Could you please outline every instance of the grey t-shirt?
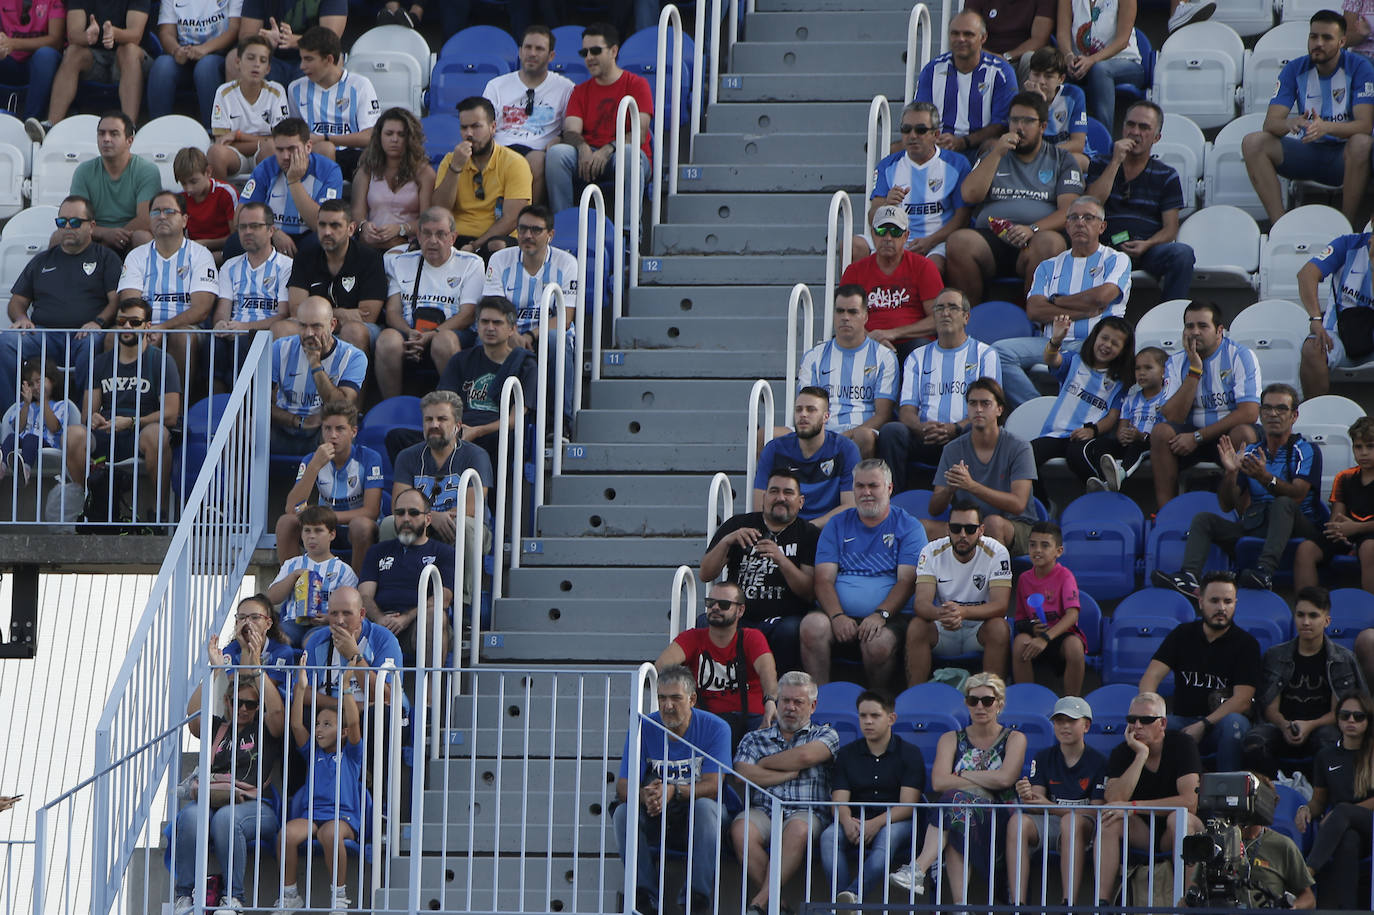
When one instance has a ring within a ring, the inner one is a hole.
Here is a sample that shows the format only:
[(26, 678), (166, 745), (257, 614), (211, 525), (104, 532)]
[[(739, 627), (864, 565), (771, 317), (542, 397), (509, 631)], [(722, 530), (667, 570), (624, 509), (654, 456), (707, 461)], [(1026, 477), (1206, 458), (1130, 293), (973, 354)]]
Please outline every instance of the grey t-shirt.
[(987, 229), (989, 217), (1004, 217), (1015, 223), (1025, 225), (1048, 216), (1058, 208), (1057, 198), (1061, 194), (1084, 194), (1083, 177), (1071, 153), (1043, 141), (1038, 154), (1029, 162), (1024, 162), (1014, 153), (1006, 153), (997, 164), (996, 174), (983, 203), (978, 210), (974, 224), (975, 228)]
[[(948, 469), (962, 461), (967, 465), (974, 480), (993, 489), (1010, 493), (1012, 480), (1037, 480), (1037, 473), (1031, 446), (1002, 428), (990, 460), (985, 463), (978, 458), (971, 439), (971, 432), (967, 432), (950, 441), (944, 448), (935, 476), (938, 485)], [(980, 506), (984, 514), (1004, 514), (982, 500), (969, 494), (965, 494)], [(1031, 523), (1036, 519), (1028, 511), (1010, 518)]]

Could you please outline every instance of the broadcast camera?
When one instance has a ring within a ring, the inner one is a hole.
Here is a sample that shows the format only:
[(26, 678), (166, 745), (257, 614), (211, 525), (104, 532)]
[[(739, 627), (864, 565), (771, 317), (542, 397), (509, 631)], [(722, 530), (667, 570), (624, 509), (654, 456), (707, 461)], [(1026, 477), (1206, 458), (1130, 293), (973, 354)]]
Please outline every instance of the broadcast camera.
[(1251, 880), (1250, 866), (1243, 852), (1242, 829), (1248, 826), (1272, 824), (1278, 796), (1272, 786), (1248, 772), (1203, 773), (1199, 784), (1197, 814), (1206, 827), (1203, 833), (1184, 837), (1182, 845), (1183, 860), (1186, 866), (1202, 866), (1196, 883), (1188, 888), (1185, 895), (1186, 904), (1193, 907), (1224, 908), (1253, 908), (1254, 895), (1259, 895), (1259, 907), (1292, 908), (1293, 896), (1289, 892), (1277, 897)]

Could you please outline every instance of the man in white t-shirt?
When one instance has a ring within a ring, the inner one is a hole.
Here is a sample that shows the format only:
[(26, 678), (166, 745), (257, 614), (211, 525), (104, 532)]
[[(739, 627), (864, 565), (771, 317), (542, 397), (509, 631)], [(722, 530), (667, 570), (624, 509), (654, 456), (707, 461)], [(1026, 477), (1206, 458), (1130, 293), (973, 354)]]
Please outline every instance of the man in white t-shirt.
[(1005, 675), (1010, 643), (1010, 630), (1006, 617), (1010, 601), (1012, 577), (1009, 553), (999, 541), (984, 535), (981, 512), (972, 501), (955, 500), (948, 521), (949, 536), (928, 542), (918, 561), (914, 600), (915, 617), (906, 630), (907, 676), (910, 685), (929, 681), (933, 656), (951, 658), (982, 649), (982, 671)]
[(512, 149), (525, 158), (532, 172), (532, 203), (544, 200), (544, 151), (560, 138), (564, 115), (574, 84), (563, 75), (549, 72), (549, 63), (554, 59), (555, 37), (545, 25), (531, 25), (524, 31), (519, 52), (520, 66), (516, 71), (496, 77), (488, 82), (482, 93), (495, 108), (495, 143)]
[(427, 352), (440, 373), (461, 347), (458, 333), (473, 325), (477, 302), (482, 296), (485, 270), (480, 256), (455, 250), (456, 228), (452, 213), (444, 207), (430, 207), (419, 216), (419, 249), (386, 258), (388, 297), (385, 308), (386, 327), (377, 338), (375, 353), (378, 386), (383, 398), (401, 395), (404, 364), (420, 362)]
[(272, 49), (262, 35), (251, 35), (238, 45), (240, 79), (225, 83), (216, 91), (209, 121), (215, 141), (207, 153), (214, 177), (224, 180), (239, 173), (251, 171), (256, 162), (274, 153), (271, 128), (289, 116), (286, 90), (278, 83), (266, 79), (271, 67)]

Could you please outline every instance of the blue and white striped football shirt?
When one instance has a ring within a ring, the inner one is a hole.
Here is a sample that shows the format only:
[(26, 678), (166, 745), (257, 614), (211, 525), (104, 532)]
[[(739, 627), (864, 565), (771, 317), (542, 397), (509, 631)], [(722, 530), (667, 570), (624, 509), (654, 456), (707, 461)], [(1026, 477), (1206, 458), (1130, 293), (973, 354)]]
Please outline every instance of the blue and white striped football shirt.
[[(384, 489), (385, 483), (381, 459), (372, 448), (354, 443), (348, 460), (341, 467), (334, 461), (330, 461), (321, 469), (316, 478), (316, 488), (319, 498), (319, 504), (337, 511), (355, 510), (362, 507), (366, 489)], [(307, 455), (300, 463), (295, 480), (300, 481), (305, 475), (313, 455)]]
[(160, 324), (185, 312), (189, 307), (192, 294), (205, 291), (218, 296), (219, 284), (213, 255), (202, 244), (184, 238), (182, 243), (170, 258), (163, 258), (157, 250), (155, 241), (133, 248), (125, 260), (119, 283), (120, 299), (130, 292), (146, 299), (152, 307), (152, 324)]
[(231, 320), (246, 322), (266, 320), (276, 316), (284, 303), (289, 301), (288, 287), (293, 261), (273, 248), (270, 253), (260, 266), (254, 267), (246, 254), (236, 256), (225, 262), (219, 272), (219, 298), (231, 301)]
[(827, 423), (828, 431), (842, 432), (860, 425), (874, 416), (878, 398), (896, 402), (898, 390), (898, 366), (894, 351), (866, 337), (855, 349), (846, 349), (833, 339), (808, 350), (802, 358), (798, 378), (798, 388), (813, 386), (826, 389), (830, 396), (830, 417)]
[(343, 69), (339, 81), (329, 88), (323, 88), (308, 78), (303, 76), (293, 81), (288, 88), (288, 100), (291, 114), (306, 121), (312, 133), (328, 137), (359, 132), (374, 127), (380, 113), (379, 103), (373, 84), (367, 77)]
[(1162, 386), (1153, 397), (1146, 397), (1141, 389), (1137, 386), (1130, 389), (1125, 396), (1121, 409), (1121, 418), (1127, 421), (1137, 430), (1143, 433), (1149, 433), (1153, 426), (1163, 421), (1161, 409), (1169, 397), (1167, 384)]
[(1086, 99), (1082, 89), (1075, 85), (1064, 82), (1054, 98), (1048, 104), (1049, 117), (1044, 134), (1044, 141), (1055, 145), (1068, 141), (1073, 133), (1087, 133)]
[[(1348, 122), (1353, 120), (1355, 105), (1374, 104), (1374, 65), (1361, 55), (1344, 48), (1339, 52), (1340, 60), (1331, 76), (1323, 78), (1309, 55), (1304, 54), (1289, 61), (1282, 69), (1270, 105), (1279, 105), (1299, 115), (1314, 111), (1323, 121)], [(1323, 143), (1344, 143), (1345, 139), (1327, 134), (1317, 141)]]
[(1098, 423), (1110, 412), (1121, 408), (1126, 388), (1124, 381), (1110, 379), (1104, 371), (1088, 367), (1079, 353), (1064, 359), (1057, 374), (1061, 383), (1060, 393), (1044, 423), (1040, 433), (1042, 437), (1064, 438), (1087, 423)]
[(916, 99), (933, 103), (940, 109), (943, 132), (964, 136), (996, 123), (1006, 124), (1012, 97), (1017, 93), (1018, 81), (1014, 70), (1004, 58), (984, 51), (974, 69), (968, 74), (960, 73), (955, 65), (952, 51), (941, 54), (923, 68), (919, 78)]
[(967, 417), (966, 394), (969, 383), (981, 377), (988, 377), (1001, 382), (1000, 359), (994, 347), (969, 337), (958, 347), (946, 350), (936, 341), (918, 348), (908, 356), (903, 367), (902, 398), (900, 404), (917, 406), (919, 419), (923, 422), (960, 422)]
[[(1259, 362), (1252, 351), (1224, 336), (1216, 351), (1204, 360), (1195, 398), (1187, 422), (1199, 429), (1215, 423), (1230, 413), (1240, 403), (1259, 403), (1262, 384)], [(1180, 351), (1169, 358), (1165, 371), (1165, 389), (1170, 392), (1177, 391), (1188, 368), (1187, 352)]]
[(965, 206), (960, 190), (962, 182), (972, 168), (966, 157), (937, 147), (936, 154), (923, 164), (916, 163), (903, 150), (886, 157), (877, 165), (875, 185), (870, 199), (885, 198), (892, 188), (904, 186), (910, 188), (902, 201), (909, 220), (908, 239), (924, 238), (941, 229), (953, 216), (958, 209)]
[[(276, 406), (298, 416), (308, 416), (318, 411), (322, 404), (306, 355), (303, 350), (298, 335), (277, 339), (273, 344), (273, 378)], [(321, 365), (336, 386), (360, 389), (367, 375), (367, 357), (361, 350), (346, 342), (335, 338), (333, 351), (321, 358)]]
[(1320, 269), (1323, 278), (1330, 278), (1330, 306), (1325, 310), (1323, 325), (1330, 335), (1336, 336), (1339, 311), (1356, 307), (1374, 308), (1374, 292), (1371, 288), (1371, 268), (1369, 252), (1371, 233), (1339, 235), (1317, 255), (1309, 261)]
[[(1123, 317), (1131, 288), (1131, 262), (1128, 255), (1100, 244), (1095, 251), (1086, 257), (1075, 257), (1070, 249), (1040, 263), (1036, 270), (1029, 295), (1051, 296), (1077, 294), (1105, 284), (1114, 284), (1121, 292), (1110, 306), (1096, 317), (1075, 319), (1064, 341), (1085, 340), (1092, 329), (1104, 315)], [(1036, 336), (1044, 336), (1050, 326), (1037, 323), (1035, 330)]]
[[(483, 294), (504, 296), (512, 301), (519, 311), (516, 329), (518, 333), (529, 333), (537, 327), (539, 306), (545, 285), (556, 282), (564, 291), (566, 307), (575, 309), (575, 299), (578, 286), (577, 259), (569, 252), (550, 246), (543, 265), (536, 275), (529, 274), (524, 267), (521, 250), (517, 247), (508, 247), (492, 254), (486, 271)], [(550, 327), (556, 327), (551, 314)]]
[[(340, 587), (357, 587), (358, 579), (352, 568), (341, 557), (333, 556), (322, 562), (317, 562), (304, 554), (285, 560), (273, 585), (295, 575), (301, 570), (305, 569), (316, 572), (322, 577), (326, 594), (325, 601), (326, 609), (328, 604), (328, 596)], [(296, 599), (294, 592), (283, 603), (281, 609), (281, 620), (292, 621), (306, 614), (301, 601)]]
[[(277, 227), (287, 235), (297, 236), (313, 229), (301, 216), (286, 181), (286, 177), (275, 156), (269, 156), (255, 167), (240, 196), (240, 204), (255, 202), (267, 204), (274, 214)], [(335, 162), (317, 153), (310, 153), (307, 173), (301, 181), (302, 187), (316, 204), (341, 197), (343, 181), (341, 170)]]

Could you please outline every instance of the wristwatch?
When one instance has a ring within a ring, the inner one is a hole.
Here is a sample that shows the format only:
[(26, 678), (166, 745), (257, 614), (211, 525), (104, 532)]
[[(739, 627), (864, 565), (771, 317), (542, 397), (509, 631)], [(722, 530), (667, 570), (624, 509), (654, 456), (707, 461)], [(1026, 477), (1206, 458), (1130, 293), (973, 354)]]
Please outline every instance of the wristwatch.
[(885, 622), (889, 620), (891, 615), (889, 611), (880, 607), (876, 608), (874, 612), (878, 614)]
[(1204, 443), (1204, 439), (1202, 435), (1201, 431), (1195, 431), (1193, 434), (1194, 439), (1197, 444), (1200, 445)]

